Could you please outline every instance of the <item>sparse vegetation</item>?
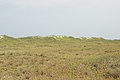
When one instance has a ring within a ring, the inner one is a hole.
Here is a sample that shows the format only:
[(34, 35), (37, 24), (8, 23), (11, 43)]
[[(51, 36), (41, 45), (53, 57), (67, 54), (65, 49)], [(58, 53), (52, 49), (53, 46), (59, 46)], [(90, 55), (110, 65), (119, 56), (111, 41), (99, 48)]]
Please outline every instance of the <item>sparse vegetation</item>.
[(108, 40), (101, 38), (78, 38), (62, 36), (55, 36), (41, 37), (37, 36), (21, 38), (14, 38), (4, 35), (2, 36), (0, 40), (0, 80), (120, 80), (120, 40)]

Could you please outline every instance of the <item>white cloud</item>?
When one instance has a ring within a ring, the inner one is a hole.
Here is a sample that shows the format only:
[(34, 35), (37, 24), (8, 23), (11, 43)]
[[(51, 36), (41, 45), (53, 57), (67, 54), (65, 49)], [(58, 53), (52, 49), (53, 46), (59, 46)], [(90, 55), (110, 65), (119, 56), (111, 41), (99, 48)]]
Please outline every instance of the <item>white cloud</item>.
[[(47, 33), (48, 34), (53, 33), (55, 29), (56, 34), (57, 33), (64, 33), (68, 34), (69, 32), (73, 32), (74, 35), (74, 33), (79, 34), (79, 32), (88, 34), (95, 35), (104, 33), (104, 35), (108, 35), (106, 34), (113, 36), (113, 31), (116, 35), (120, 33), (119, 30), (120, 22), (119, 24), (120, 18), (120, 0), (0, 0), (0, 24), (2, 32), (7, 31), (11, 33), (12, 32), (16, 33), (10, 29), (9, 30), (9, 26), (13, 28), (14, 31), (16, 28), (17, 33), (19, 33), (20, 30), (21, 35), (24, 32), (29, 29), (32, 32), (39, 32), (37, 33), (43, 32), (43, 35), (46, 31)], [(53, 28), (49, 31), (48, 27)], [(18, 32), (18, 28), (16, 27), (20, 27)], [(65, 31), (69, 29), (71, 30), (67, 31)], [(90, 29), (87, 28), (91, 27), (90, 28)], [(47, 32), (46, 30), (47, 28)], [(22, 33), (21, 32), (22, 31), (23, 31)]]
[(10, 4), (10, 5), (25, 6), (30, 6), (45, 7), (54, 6), (55, 4), (55, 6), (59, 5), (63, 6), (61, 5), (74, 6), (79, 6), (77, 7), (84, 6), (89, 6), (87, 7), (92, 6), (104, 7), (108, 7), (112, 6), (110, 7), (119, 6), (120, 2), (120, 0), (0, 0), (0, 5)]
[(70, 2), (72, 0), (0, 0), (0, 5), (9, 4), (15, 5), (26, 6), (42, 6), (40, 5), (45, 6), (54, 5), (59, 4), (63, 4), (67, 2)]

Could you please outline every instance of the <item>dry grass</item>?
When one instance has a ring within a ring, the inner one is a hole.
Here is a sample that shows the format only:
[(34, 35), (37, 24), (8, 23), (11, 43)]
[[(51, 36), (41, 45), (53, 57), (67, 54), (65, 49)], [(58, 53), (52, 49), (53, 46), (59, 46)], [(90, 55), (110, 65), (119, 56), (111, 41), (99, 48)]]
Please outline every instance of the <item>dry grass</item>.
[(64, 37), (61, 39), (57, 39), (57, 40), (51, 37), (25, 37), (27, 38), (14, 39), (10, 38), (2, 39), (0, 41), (0, 80), (120, 80), (120, 41), (110, 40), (99, 39), (95, 38), (91, 39), (76, 39), (72, 37)]

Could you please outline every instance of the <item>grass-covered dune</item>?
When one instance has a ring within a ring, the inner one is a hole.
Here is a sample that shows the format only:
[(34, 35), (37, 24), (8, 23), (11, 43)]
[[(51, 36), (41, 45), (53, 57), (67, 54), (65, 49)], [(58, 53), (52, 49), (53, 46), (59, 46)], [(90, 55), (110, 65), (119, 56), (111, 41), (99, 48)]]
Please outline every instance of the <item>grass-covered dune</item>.
[(120, 40), (108, 40), (101, 38), (78, 38), (63, 36), (49, 36), (45, 37), (35, 36), (20, 38), (15, 38), (4, 35), (3, 35), (1, 36), (0, 37), (0, 80), (120, 80)]

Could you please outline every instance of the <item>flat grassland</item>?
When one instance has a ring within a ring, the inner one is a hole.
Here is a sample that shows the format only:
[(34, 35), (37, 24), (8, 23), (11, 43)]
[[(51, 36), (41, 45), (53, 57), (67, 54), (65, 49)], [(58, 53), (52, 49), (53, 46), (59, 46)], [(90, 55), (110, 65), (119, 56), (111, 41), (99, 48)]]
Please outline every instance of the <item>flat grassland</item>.
[(120, 40), (108, 40), (101, 38), (77, 38), (62, 36), (38, 37), (40, 36), (27, 37), (21, 38), (14, 38), (6, 36), (0, 38), (0, 80), (120, 80)]

